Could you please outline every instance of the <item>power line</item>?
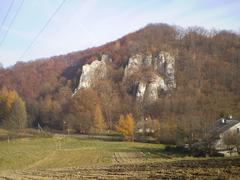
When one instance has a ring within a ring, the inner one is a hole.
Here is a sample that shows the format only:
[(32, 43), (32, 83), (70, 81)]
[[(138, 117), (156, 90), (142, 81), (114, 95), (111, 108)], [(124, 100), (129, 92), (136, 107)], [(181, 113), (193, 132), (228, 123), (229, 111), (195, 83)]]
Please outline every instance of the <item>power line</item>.
[(8, 17), (11, 10), (15, 1), (16, 0), (12, 0), (12, 1), (7, 11), (6, 15), (5, 15), (1, 24), (0, 31), (2, 29), (4, 25), (7, 18)]
[(13, 17), (7, 30), (2, 39), (0, 43), (0, 48), (1, 46), (5, 40), (11, 28), (11, 27), (13, 24), (17, 16), (20, 11), (21, 7), (22, 8), (24, 1), (25, 0), (22, 0), (15, 14), (14, 13), (14, 17)]
[(40, 36), (47, 27), (51, 21), (61, 8), (64, 4), (66, 0), (63, 0), (61, 3), (50, 17), (43, 27), (42, 28), (38, 33), (33, 39), (32, 41), (22, 54), (19, 59), (20, 60), (24, 57), (29, 50)]

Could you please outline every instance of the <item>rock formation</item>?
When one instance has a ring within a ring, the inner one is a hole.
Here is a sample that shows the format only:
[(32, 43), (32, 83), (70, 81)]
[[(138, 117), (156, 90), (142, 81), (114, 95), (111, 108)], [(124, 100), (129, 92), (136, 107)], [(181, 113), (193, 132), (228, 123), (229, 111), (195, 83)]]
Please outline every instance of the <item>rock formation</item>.
[(162, 51), (162, 52), (158, 53), (160, 54), (155, 58), (154, 65), (154, 69), (156, 70), (165, 76), (165, 81), (168, 88), (169, 89), (176, 88), (175, 75), (175, 61), (174, 57), (173, 57), (167, 52)]
[(79, 83), (78, 89), (84, 88), (88, 88), (94, 85), (94, 82), (98, 80), (105, 79), (107, 76), (107, 63), (111, 62), (111, 59), (107, 56), (109, 55), (102, 55), (101, 61), (97, 60), (93, 61), (91, 64), (87, 64), (82, 67), (82, 72)]
[[(137, 85), (137, 89), (135, 93), (137, 100), (142, 103), (151, 103), (155, 101), (159, 98), (159, 94), (163, 91), (163, 92), (167, 92), (171, 90), (176, 87), (175, 76), (175, 59), (168, 52), (162, 51), (154, 58), (151, 54), (145, 55), (141, 54), (137, 54), (129, 58), (128, 65), (125, 67), (123, 81), (127, 81), (128, 79), (132, 78), (135, 83), (134, 85)], [(103, 55), (100, 62), (98, 59), (94, 61), (90, 64), (84, 65), (82, 68), (82, 72), (79, 83), (78, 89), (84, 88), (88, 88), (94, 85), (95, 81), (105, 79), (107, 78), (107, 63), (111, 62), (111, 59), (107, 55)]]
[[(136, 73), (140, 73), (140, 75), (140, 77), (134, 79), (137, 83), (138, 81), (138, 86), (136, 94), (136, 98), (141, 102), (145, 102), (149, 103), (153, 102), (157, 100), (161, 91), (168, 91), (176, 87), (175, 76), (174, 77), (175, 71), (175, 59), (167, 52), (161, 51), (156, 57), (152, 57), (152, 55), (146, 55), (146, 56), (139, 54), (135, 55), (130, 58), (127, 66), (126, 66), (123, 79), (126, 80), (130, 78)], [(143, 73), (140, 72), (144, 72), (145, 71), (142, 69), (148, 69), (149, 73), (151, 73), (150, 77)]]

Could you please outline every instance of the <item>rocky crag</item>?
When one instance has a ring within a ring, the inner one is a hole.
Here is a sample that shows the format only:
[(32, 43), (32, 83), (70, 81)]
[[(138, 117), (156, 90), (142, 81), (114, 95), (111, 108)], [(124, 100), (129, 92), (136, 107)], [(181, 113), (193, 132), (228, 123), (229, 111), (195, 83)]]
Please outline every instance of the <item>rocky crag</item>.
[[(127, 66), (125, 68), (123, 78), (122, 78), (124, 83), (130, 79), (132, 79), (133, 84), (131, 85), (136, 87), (136, 91), (134, 93), (137, 99), (141, 103), (151, 103), (156, 101), (162, 93), (167, 93), (176, 87), (175, 74), (175, 58), (169, 53), (164, 51), (160, 51), (158, 55), (154, 56), (151, 54), (137, 54), (129, 58)], [(99, 80), (107, 79), (107, 64), (112, 62), (108, 55), (102, 55), (101, 61), (97, 60), (93, 61), (91, 64), (87, 64), (82, 67), (82, 75), (81, 73), (79, 84), (77, 89), (88, 88), (94, 86), (95, 82)]]

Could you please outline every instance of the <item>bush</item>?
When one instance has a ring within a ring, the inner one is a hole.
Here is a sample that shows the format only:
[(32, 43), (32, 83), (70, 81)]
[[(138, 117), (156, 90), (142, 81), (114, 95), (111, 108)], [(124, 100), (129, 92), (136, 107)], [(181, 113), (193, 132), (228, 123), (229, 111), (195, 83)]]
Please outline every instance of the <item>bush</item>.
[(189, 149), (183, 146), (169, 146), (169, 145), (165, 147), (165, 151), (167, 152), (181, 154), (190, 154), (190, 153)]
[(54, 136), (50, 133), (44, 131), (40, 131), (35, 129), (23, 129), (16, 131), (8, 131), (4, 129), (0, 129), (0, 140), (4, 140), (20, 138), (31, 138), (46, 137), (50, 137)]

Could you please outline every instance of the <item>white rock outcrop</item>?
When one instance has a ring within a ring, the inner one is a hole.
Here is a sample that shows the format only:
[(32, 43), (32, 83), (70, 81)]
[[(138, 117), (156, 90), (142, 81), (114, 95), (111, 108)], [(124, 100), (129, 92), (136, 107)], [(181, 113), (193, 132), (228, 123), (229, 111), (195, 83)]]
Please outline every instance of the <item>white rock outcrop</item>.
[(137, 100), (142, 102), (144, 99), (144, 97), (147, 85), (145, 82), (139, 82), (138, 85), (136, 96)]
[(154, 64), (154, 69), (158, 71), (160, 73), (165, 76), (165, 81), (169, 89), (176, 88), (175, 75), (175, 61), (174, 57), (171, 56), (170, 53), (163, 51), (162, 50), (156, 58), (155, 57)]
[(124, 73), (124, 78), (128, 78), (129, 77), (135, 73), (137, 73), (139, 71), (143, 64), (143, 56), (139, 54), (137, 54), (129, 58), (128, 64), (125, 68)]
[(111, 60), (107, 55), (103, 55), (101, 59), (101, 61), (97, 60), (93, 61), (91, 64), (87, 64), (82, 67), (82, 72), (79, 83), (78, 89), (84, 88), (88, 88), (94, 85), (95, 81), (105, 79), (107, 76), (107, 63), (112, 61)]
[(129, 77), (135, 73), (139, 72), (142, 69), (140, 68), (146, 67), (150, 67), (152, 64), (152, 56), (151, 54), (146, 56), (139, 54), (137, 54), (129, 58), (128, 64), (125, 68), (124, 74), (124, 78), (128, 78)]
[(158, 76), (154, 76), (156, 77), (149, 83), (147, 89), (146, 87), (145, 96), (144, 102), (149, 103), (150, 103), (157, 100), (159, 96), (159, 90), (166, 90), (166, 86), (164, 81), (162, 77)]
[(124, 77), (123, 80), (129, 79), (131, 75), (134, 75), (134, 73), (141, 73), (141, 69), (148, 68), (151, 70), (152, 67), (152, 75), (148, 77), (144, 77), (147, 75), (145, 73), (141, 74), (141, 78), (134, 80), (139, 83), (138, 84), (136, 95), (137, 100), (141, 102), (145, 102), (150, 103), (156, 101), (159, 97), (159, 92), (162, 91), (168, 91), (176, 87), (175, 76), (175, 59), (168, 52), (162, 51), (157, 55), (159, 56), (154, 57), (150, 55), (145, 56), (140, 54), (135, 55), (129, 58), (129, 62), (125, 69), (124, 73)]
[[(175, 61), (174, 57), (170, 55), (171, 54), (162, 50), (158, 55), (154, 57), (150, 54), (146, 55), (141, 54), (137, 54), (129, 58), (127, 66), (125, 67), (123, 81), (127, 80), (132, 77), (135, 82), (134, 82), (133, 86), (138, 87), (134, 90), (137, 100), (142, 103), (151, 103), (155, 101), (159, 98), (159, 94), (163, 91), (163, 92), (167, 92), (171, 90), (176, 87), (175, 76)], [(97, 60), (93, 61), (91, 64), (87, 64), (82, 67), (82, 72), (77, 90), (75, 92), (79, 89), (84, 88), (88, 88), (94, 86), (95, 82), (99, 80), (106, 79), (107, 77), (107, 64), (111, 62), (111, 59), (106, 55), (102, 55), (101, 61)]]

